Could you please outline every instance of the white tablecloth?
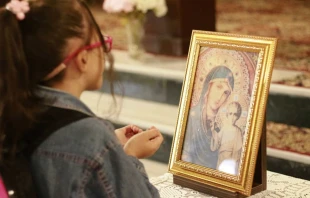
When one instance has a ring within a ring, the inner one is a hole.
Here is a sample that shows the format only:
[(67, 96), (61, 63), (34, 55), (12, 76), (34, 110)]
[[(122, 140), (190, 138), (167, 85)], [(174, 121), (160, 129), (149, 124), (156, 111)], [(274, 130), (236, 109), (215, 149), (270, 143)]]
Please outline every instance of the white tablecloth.
[[(310, 198), (310, 181), (299, 179), (268, 171), (267, 174), (267, 190), (266, 190), (250, 197), (254, 198)], [(190, 189), (186, 188), (173, 184), (173, 178), (172, 174), (167, 173), (162, 176), (150, 179), (151, 183), (158, 189), (162, 198), (181, 198), (185, 197), (190, 198), (212, 198), (213, 196), (206, 195)]]

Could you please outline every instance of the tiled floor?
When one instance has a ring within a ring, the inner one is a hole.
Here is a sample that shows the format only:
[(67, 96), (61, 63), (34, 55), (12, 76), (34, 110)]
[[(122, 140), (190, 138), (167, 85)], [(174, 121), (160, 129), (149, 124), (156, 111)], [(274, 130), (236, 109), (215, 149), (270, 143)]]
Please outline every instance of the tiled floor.
[(149, 177), (149, 178), (156, 177), (163, 175), (165, 173), (167, 173), (168, 169), (168, 165), (163, 163), (161, 163), (151, 160), (145, 159), (141, 159), (143, 160), (140, 160), (144, 165), (147, 173)]

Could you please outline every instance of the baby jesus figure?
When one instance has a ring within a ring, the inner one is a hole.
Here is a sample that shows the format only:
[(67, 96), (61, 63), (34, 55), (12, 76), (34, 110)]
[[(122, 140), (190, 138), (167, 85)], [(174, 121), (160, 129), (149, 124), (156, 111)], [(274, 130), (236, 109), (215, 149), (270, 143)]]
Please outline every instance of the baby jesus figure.
[[(212, 131), (212, 136), (210, 148), (213, 152), (218, 149), (218, 155), (217, 170), (225, 172), (236, 175), (238, 172), (239, 163), (241, 155), (242, 147), (242, 132), (240, 128), (236, 125), (236, 121), (240, 118), (242, 110), (241, 105), (237, 102), (233, 102), (228, 105), (227, 110), (226, 116), (227, 118), (227, 122), (221, 129), (218, 133), (214, 130), (214, 126), (211, 127)], [(233, 162), (233, 169), (235, 171), (225, 171), (225, 169), (230, 170), (232, 169), (232, 167), (226, 168), (224, 167), (225, 161)]]

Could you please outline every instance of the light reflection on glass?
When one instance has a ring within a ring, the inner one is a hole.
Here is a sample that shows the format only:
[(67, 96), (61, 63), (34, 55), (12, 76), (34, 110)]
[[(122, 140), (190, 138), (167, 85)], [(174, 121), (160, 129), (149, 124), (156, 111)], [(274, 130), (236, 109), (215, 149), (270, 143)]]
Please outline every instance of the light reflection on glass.
[(236, 175), (237, 175), (237, 164), (235, 160), (231, 159), (225, 159), (227, 160), (223, 160), (221, 164), (219, 165), (218, 170), (229, 174)]

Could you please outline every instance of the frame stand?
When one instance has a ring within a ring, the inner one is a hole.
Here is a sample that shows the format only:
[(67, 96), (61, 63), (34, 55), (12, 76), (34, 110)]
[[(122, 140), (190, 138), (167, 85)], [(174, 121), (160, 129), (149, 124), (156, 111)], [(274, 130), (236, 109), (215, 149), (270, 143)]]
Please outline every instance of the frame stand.
[[(252, 187), (251, 195), (253, 195), (262, 191), (266, 190), (267, 184), (267, 178), (266, 157), (267, 153), (266, 152), (266, 117), (265, 117), (263, 126), (262, 131), (260, 145), (258, 152), (255, 170)], [(173, 183), (184, 187), (199, 191), (200, 192), (220, 198), (242, 198), (247, 197), (237, 192), (236, 192), (224, 190), (211, 186), (188, 180), (178, 176), (174, 175), (173, 176)]]

